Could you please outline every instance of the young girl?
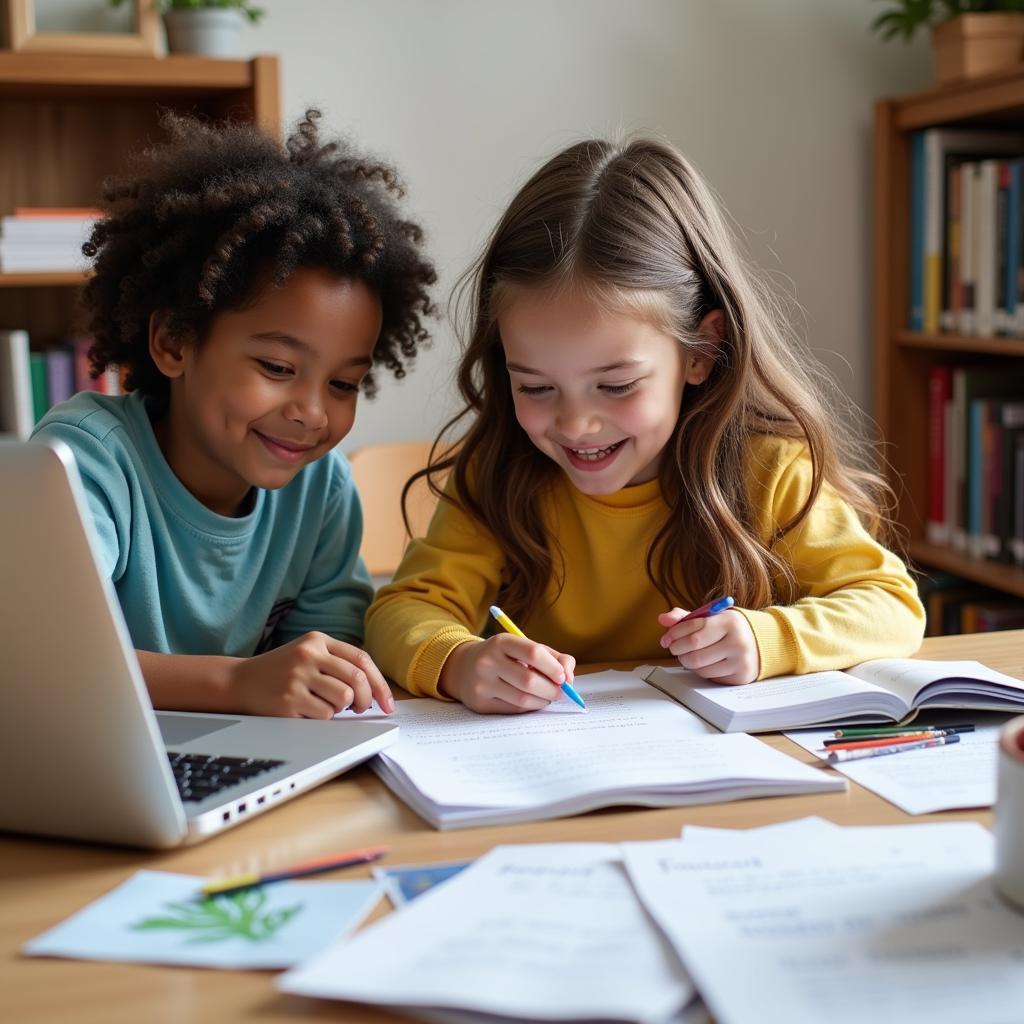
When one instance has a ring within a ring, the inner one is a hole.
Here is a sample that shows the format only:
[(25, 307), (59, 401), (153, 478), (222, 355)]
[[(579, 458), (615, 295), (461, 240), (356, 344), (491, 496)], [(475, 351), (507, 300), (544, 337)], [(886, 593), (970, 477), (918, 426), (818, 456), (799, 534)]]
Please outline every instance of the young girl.
[[(826, 400), (807, 356), (794, 347), (765, 289), (748, 272), (709, 188), (686, 160), (667, 144), (642, 139), (622, 147), (595, 140), (572, 146), (547, 163), (516, 195), (476, 268), (472, 330), (457, 378), (466, 406), (456, 419), (475, 417), (455, 455), (435, 461), (427, 473), (451, 472), (442, 501), (425, 539), (412, 543), (392, 584), (382, 590), (367, 614), (367, 646), (384, 672), (417, 693), (453, 698), (482, 713), (536, 710), (559, 698), (576, 661), (643, 661), (669, 655), (709, 680), (738, 685), (774, 675), (840, 667), (871, 658), (906, 655), (919, 647), (924, 612), (903, 563), (875, 539), (884, 483), (851, 461), (851, 435)], [(531, 639), (501, 633), (486, 639), (489, 605), (497, 602)], [(683, 620), (687, 610), (729, 594), (736, 607), (716, 616)]]
[(126, 397), (84, 393), (48, 412), (35, 436), (61, 439), (73, 449), (90, 504), (103, 564), (116, 589), (155, 707), (327, 718), (344, 707), (365, 710), (374, 698), (387, 711), (393, 707), (388, 685), (360, 645), (363, 617), (373, 592), (358, 554), (363, 520), (347, 464), (334, 448), (352, 427), (359, 390), (373, 392), (373, 367), (384, 366), (400, 378), (423, 338), (434, 271), (420, 253), (420, 229), (400, 217), (392, 196), (401, 194), (393, 170), (319, 137), (316, 111), (310, 111), (284, 146), (248, 126), (217, 126), (168, 115), (169, 142), (145, 153), (135, 176), (108, 185), (109, 214), (97, 225), (84, 251), (95, 258), (95, 272), (84, 293), (96, 342), (91, 354), (96, 373), (115, 363), (125, 375)]

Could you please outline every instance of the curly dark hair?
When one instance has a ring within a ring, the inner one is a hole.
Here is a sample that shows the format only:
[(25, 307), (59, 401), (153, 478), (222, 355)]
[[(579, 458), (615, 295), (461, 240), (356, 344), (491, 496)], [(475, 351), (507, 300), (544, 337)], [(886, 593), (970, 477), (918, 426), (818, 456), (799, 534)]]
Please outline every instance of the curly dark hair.
[[(423, 319), (436, 313), (427, 289), (436, 281), (435, 269), (421, 254), (421, 227), (400, 217), (395, 200), (405, 194), (393, 168), (355, 152), (346, 142), (322, 140), (317, 124), (321, 112), (309, 110), (283, 145), (249, 124), (209, 122), (168, 112), (160, 120), (168, 140), (137, 155), (133, 175), (105, 181), (103, 193), (110, 211), (95, 226), (82, 252), (94, 260), (95, 273), (85, 288), (84, 299), (95, 341), (90, 355), (94, 374), (114, 363), (125, 370), (125, 389), (166, 397), (169, 384), (148, 355), (149, 317), (156, 310), (168, 310), (168, 329), (176, 338), (201, 344), (218, 312), (244, 307), (271, 280), (281, 283), (300, 267), (317, 267), (363, 281), (379, 296), (383, 311), (382, 329), (372, 357), (400, 379), (420, 345), (430, 340)], [(364, 389), (371, 397), (377, 389), (371, 372), (364, 379)]]

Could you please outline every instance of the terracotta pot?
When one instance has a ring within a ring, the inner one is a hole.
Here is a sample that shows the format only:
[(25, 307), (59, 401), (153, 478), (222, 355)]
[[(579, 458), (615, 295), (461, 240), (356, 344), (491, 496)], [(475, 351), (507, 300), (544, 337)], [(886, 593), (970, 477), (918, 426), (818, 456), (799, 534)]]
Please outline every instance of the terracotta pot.
[(938, 81), (943, 84), (969, 78), (982, 76), (1009, 69), (1021, 63), (1024, 53), (1024, 13), (975, 13), (959, 15), (932, 28), (932, 40)]

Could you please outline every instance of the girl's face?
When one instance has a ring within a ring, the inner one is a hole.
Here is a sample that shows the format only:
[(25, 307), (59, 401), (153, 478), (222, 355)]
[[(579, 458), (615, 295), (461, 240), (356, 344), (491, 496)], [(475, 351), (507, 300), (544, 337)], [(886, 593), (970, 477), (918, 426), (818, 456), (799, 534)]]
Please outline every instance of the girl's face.
[(656, 477), (661, 453), (673, 435), (685, 384), (703, 382), (711, 368), (711, 358), (687, 356), (681, 343), (637, 315), (606, 311), (579, 294), (553, 294), (525, 289), (513, 295), (497, 318), (518, 421), (535, 445), (561, 467), (581, 492), (594, 495), (609, 494)]
[(359, 385), (371, 363), (371, 353), (381, 330), (382, 314), (379, 298), (362, 281), (339, 278), (323, 269), (300, 268), (281, 286), (270, 286), (246, 309), (218, 313), (201, 345), (179, 344), (168, 337), (157, 316), (152, 319), (150, 349), (159, 367), (171, 380), (170, 412), (155, 429), (171, 468), (196, 497), (214, 511), (227, 515), (240, 514), (251, 488), (277, 489), (289, 483), (303, 467), (327, 454), (352, 428)]

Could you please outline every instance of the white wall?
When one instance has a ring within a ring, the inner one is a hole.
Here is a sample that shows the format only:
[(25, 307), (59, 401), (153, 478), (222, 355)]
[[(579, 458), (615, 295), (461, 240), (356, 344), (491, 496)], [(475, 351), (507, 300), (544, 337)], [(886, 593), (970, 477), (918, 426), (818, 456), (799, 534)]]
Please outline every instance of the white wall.
[[(352, 133), (363, 146), (396, 162), (410, 186), (409, 208), (428, 230), (430, 251), (442, 275), (438, 296), (446, 302), (452, 283), (474, 256), (515, 188), (549, 155), (579, 137), (644, 129), (666, 135), (704, 171), (745, 233), (751, 253), (803, 307), (800, 327), (857, 402), (870, 402), (870, 273), (872, 102), (879, 97), (925, 88), (932, 82), (927, 41), (884, 44), (868, 32), (879, 6), (867, 0), (385, 0), (261, 0), (269, 16), (245, 35), (247, 50), (281, 55), (284, 118), (290, 123), (309, 105), (320, 105), (332, 130)], [(388, 378), (375, 402), (363, 401), (347, 450), (369, 442), (429, 437), (453, 408), (451, 378), (457, 343), (445, 322), (412, 374), (399, 384)]]

